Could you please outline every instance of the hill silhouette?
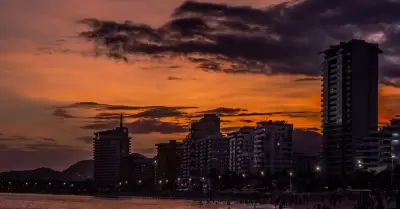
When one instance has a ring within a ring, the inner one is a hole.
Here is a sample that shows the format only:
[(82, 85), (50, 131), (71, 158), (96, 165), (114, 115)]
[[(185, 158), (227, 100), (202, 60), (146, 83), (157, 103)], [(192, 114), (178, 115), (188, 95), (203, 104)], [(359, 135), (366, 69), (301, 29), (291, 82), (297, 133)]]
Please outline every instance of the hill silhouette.
[(93, 160), (84, 160), (76, 163), (72, 165), (63, 171), (56, 171), (52, 169), (48, 168), (39, 168), (31, 170), (13, 171), (4, 172), (0, 173), (0, 179), (17, 180), (58, 180), (77, 181), (81, 181), (92, 178), (93, 168)]

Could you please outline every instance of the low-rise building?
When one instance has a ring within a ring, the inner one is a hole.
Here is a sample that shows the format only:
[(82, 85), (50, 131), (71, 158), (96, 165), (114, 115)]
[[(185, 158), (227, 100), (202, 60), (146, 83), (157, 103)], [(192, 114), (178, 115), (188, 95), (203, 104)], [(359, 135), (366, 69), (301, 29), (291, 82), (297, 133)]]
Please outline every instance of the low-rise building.
[(253, 166), (254, 135), (254, 127), (244, 127), (233, 133), (228, 134), (227, 138), (229, 141), (229, 170), (238, 174), (248, 174), (252, 172)]
[(285, 121), (270, 121), (266, 121), (257, 123), (254, 134), (254, 157), (253, 162), (254, 168), (254, 172), (263, 172), (267, 173), (272, 174), (279, 172), (288, 171), (292, 169), (292, 139), (293, 125), (289, 124)]

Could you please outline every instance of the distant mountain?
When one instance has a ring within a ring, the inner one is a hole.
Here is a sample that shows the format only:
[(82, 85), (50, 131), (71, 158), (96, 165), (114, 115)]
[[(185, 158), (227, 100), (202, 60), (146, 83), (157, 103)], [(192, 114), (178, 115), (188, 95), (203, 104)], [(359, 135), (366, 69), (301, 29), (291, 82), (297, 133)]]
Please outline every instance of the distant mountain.
[(36, 180), (60, 180), (61, 175), (61, 172), (53, 170), (49, 168), (38, 168), (33, 170), (17, 171), (11, 171), (0, 173), (0, 179), (6, 179), (25, 180), (33, 179)]
[(85, 161), (80, 161), (72, 165), (65, 170), (61, 172), (53, 170), (49, 168), (39, 168), (32, 170), (15, 171), (11, 171), (0, 173), (0, 179), (4, 179), (27, 180), (61, 180), (76, 181), (80, 181), (92, 178), (93, 168), (93, 160), (83, 160)]
[(63, 179), (65, 179), (75, 181), (79, 181), (88, 179), (92, 179), (93, 173), (93, 160), (82, 160), (84, 161), (80, 161), (72, 165), (68, 168), (62, 172)]

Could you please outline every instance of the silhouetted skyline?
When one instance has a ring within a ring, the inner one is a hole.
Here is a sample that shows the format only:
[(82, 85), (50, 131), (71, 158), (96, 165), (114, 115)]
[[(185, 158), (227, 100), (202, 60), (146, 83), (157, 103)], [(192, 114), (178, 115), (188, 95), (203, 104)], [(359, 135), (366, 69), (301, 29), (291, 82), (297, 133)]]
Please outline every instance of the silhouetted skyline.
[[(167, 0), (161, 5), (156, 0), (144, 1), (38, 1), (33, 4), (22, 0), (2, 2), (0, 24), (0, 96), (2, 100), (0, 107), (0, 171), (49, 167), (62, 170), (79, 160), (91, 159), (92, 135), (96, 131), (115, 127), (122, 111), (126, 116), (126, 125), (131, 134), (133, 151), (150, 156), (155, 154), (154, 144), (171, 140), (182, 140), (186, 134), (189, 120), (207, 112), (220, 113), (222, 130), (226, 132), (267, 119), (286, 120), (293, 124), (298, 130), (294, 132), (294, 141), (303, 139), (304, 134), (317, 137), (320, 125), (320, 86), (318, 53), (330, 45), (353, 38), (357, 38), (380, 44), (383, 51), (380, 69), (379, 121), (384, 124), (397, 113), (395, 108), (400, 104), (397, 79), (400, 73), (398, 56), (400, 52), (397, 23), (400, 21), (397, 14), (400, 4), (387, 0), (369, 0), (365, 1), (341, 0), (335, 1), (305, 0), (292, 5), (271, 6), (282, 1), (230, 0), (190, 2)], [(129, 63), (119, 62), (102, 55), (94, 59), (93, 44), (82, 38), (74, 38), (78, 33), (92, 30), (79, 22), (84, 19), (88, 23), (116, 21), (121, 24), (108, 22), (107, 27), (130, 26), (130, 30), (140, 34), (140, 41), (153, 40), (164, 47), (130, 45), (130, 50), (118, 55), (125, 56)], [(210, 39), (214, 44), (189, 44), (183, 41), (195, 37)], [(179, 41), (171, 42), (172, 37), (164, 35), (174, 33)], [(180, 19), (187, 13), (195, 14), (192, 18)], [(211, 26), (209, 20), (217, 22), (216, 26)], [(126, 19), (133, 24), (123, 24)]]

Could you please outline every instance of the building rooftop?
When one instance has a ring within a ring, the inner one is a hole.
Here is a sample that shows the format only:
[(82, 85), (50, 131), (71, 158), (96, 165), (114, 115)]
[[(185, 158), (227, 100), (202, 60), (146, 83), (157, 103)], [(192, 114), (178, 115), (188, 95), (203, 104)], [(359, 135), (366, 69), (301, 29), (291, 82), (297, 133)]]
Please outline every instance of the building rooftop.
[(347, 42), (340, 42), (340, 43), (336, 45), (332, 45), (329, 47), (330, 48), (323, 51), (318, 54), (324, 54), (331, 53), (347, 46), (353, 44), (367, 44), (371, 47), (379, 51), (378, 52), (378, 53), (382, 53), (383, 51), (380, 49), (378, 44), (371, 43), (364, 41), (366, 40), (353, 39)]

